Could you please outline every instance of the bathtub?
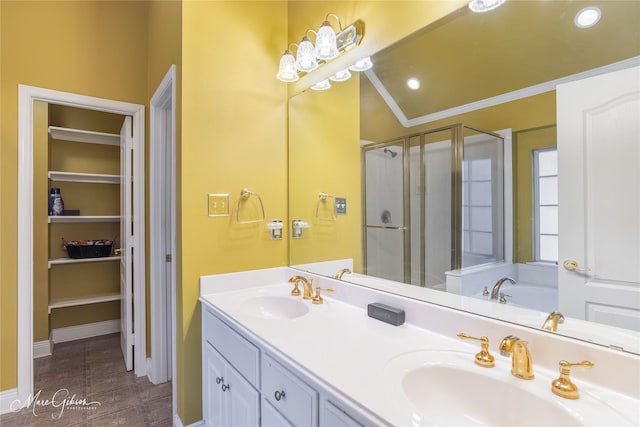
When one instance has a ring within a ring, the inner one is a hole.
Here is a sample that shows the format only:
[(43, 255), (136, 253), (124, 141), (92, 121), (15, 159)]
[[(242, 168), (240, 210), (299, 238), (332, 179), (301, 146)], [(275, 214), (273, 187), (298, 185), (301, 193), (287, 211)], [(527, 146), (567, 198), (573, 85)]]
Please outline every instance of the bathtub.
[[(515, 305), (521, 307), (532, 309), (548, 313), (558, 310), (558, 292), (556, 288), (517, 283), (514, 285), (506, 282), (500, 287), (500, 292), (504, 292), (505, 295), (510, 295), (507, 299), (506, 305)], [(485, 296), (480, 292), (473, 295), (474, 298), (489, 300), (490, 296)], [(491, 292), (491, 287), (488, 287), (489, 292)]]

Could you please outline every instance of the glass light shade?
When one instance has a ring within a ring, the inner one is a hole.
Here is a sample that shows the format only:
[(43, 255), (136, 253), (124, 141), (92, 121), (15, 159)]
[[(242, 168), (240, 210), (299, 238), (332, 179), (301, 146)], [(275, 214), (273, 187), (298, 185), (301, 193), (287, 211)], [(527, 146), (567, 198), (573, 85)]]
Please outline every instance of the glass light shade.
[(316, 90), (326, 90), (330, 88), (331, 86), (330, 81), (326, 79), (324, 80), (319, 82), (312, 86), (311, 85), (311, 89)]
[(316, 59), (313, 45), (305, 35), (300, 43), (297, 51), (296, 62), (296, 66), (298, 70), (305, 72), (309, 72), (314, 70), (318, 67), (318, 63)]
[(330, 77), (329, 79), (333, 81), (340, 82), (345, 81), (351, 78), (351, 74), (349, 70), (345, 69), (336, 73), (336, 74)]
[(282, 56), (280, 60), (278, 74), (277, 72), (277, 77), (280, 81), (287, 82), (293, 82), (299, 79), (295, 63), (295, 59), (292, 53), (287, 49)]
[(366, 57), (356, 62), (356, 63), (348, 68), (352, 71), (360, 72), (368, 70), (372, 68), (373, 64), (370, 58), (371, 57)]
[(318, 59), (327, 60), (335, 58), (338, 54), (336, 35), (334, 32), (332, 27), (328, 21), (324, 21), (317, 33), (315, 51), (315, 55)]
[(471, 11), (478, 13), (488, 12), (497, 8), (507, 0), (473, 0), (469, 2), (468, 6)]

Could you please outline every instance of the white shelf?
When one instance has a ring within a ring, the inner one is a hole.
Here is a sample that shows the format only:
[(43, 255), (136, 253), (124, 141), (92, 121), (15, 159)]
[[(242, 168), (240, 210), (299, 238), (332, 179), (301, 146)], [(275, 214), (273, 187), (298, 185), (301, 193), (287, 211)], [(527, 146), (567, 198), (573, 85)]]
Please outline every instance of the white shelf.
[(70, 264), (83, 263), (102, 262), (106, 262), (120, 260), (121, 256), (110, 256), (108, 257), (82, 258), (82, 259), (67, 258), (63, 258), (53, 259), (48, 261), (48, 268), (51, 268), (52, 265), (57, 265)]
[(59, 127), (53, 126), (49, 126), (49, 133), (52, 139), (88, 143), (108, 145), (119, 146), (120, 144), (120, 135), (107, 133), (83, 130)]
[(107, 216), (74, 216), (72, 215), (66, 216), (48, 216), (48, 223), (71, 223), (104, 222), (119, 222), (121, 218), (119, 215)]
[(48, 178), (53, 181), (75, 182), (84, 183), (118, 184), (120, 184), (120, 176), (118, 175), (84, 173), (66, 172), (56, 171), (48, 171)]
[(113, 301), (117, 301), (121, 299), (120, 292), (115, 292), (117, 293), (112, 293), (96, 295), (90, 297), (78, 298), (68, 298), (55, 300), (51, 300), (48, 307), (48, 312), (50, 315), (51, 310), (61, 308), (70, 307), (93, 304), (108, 302)]

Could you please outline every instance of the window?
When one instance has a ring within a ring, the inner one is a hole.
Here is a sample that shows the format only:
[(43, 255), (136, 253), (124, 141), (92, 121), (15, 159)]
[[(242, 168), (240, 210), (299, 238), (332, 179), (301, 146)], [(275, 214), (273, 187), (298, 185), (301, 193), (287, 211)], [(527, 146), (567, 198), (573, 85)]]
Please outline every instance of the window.
[(557, 263), (558, 259), (558, 179), (557, 148), (552, 148), (533, 150), (533, 194), (534, 224), (534, 252), (536, 261)]
[(467, 160), (463, 161), (463, 244), (464, 252), (488, 257), (493, 255), (492, 192), (492, 163), (491, 158), (480, 158), (482, 159)]

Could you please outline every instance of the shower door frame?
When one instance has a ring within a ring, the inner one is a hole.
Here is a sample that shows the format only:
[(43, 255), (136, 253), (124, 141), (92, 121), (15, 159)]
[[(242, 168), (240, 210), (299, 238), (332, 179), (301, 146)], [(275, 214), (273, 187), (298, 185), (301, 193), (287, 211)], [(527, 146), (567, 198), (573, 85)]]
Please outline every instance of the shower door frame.
[[(451, 270), (458, 270), (462, 268), (463, 235), (463, 220), (462, 197), (463, 185), (462, 170), (464, 155), (464, 129), (500, 138), (503, 142), (503, 156), (507, 138), (497, 133), (480, 129), (460, 123), (456, 123), (407, 135), (403, 137), (366, 145), (361, 147), (362, 194), (361, 202), (362, 222), (362, 253), (363, 273), (368, 275), (367, 256), (367, 228), (390, 229), (403, 230), (403, 243), (404, 283), (411, 284), (411, 241), (410, 234), (411, 230), (410, 193), (410, 161), (411, 138), (420, 138), (420, 189), (419, 193), (420, 201), (420, 281), (419, 286), (426, 287), (426, 259), (425, 255), (426, 247), (426, 228), (425, 189), (426, 171), (424, 157), (426, 135), (449, 130), (451, 135)], [(403, 227), (367, 226), (366, 193), (366, 152), (392, 146), (399, 146), (401, 142), (403, 150)], [(506, 241), (503, 241), (503, 259), (508, 259)], [(507, 223), (503, 218), (503, 240), (505, 240)], [(503, 193), (505, 190), (506, 176), (503, 179)], [(502, 174), (506, 175), (506, 170), (503, 166)]]
[[(368, 274), (367, 257), (367, 229), (371, 228), (376, 229), (403, 231), (403, 274), (405, 283), (410, 283), (411, 275), (411, 240), (409, 235), (410, 229), (408, 225), (410, 220), (410, 213), (408, 207), (410, 204), (410, 193), (409, 186), (405, 184), (409, 182), (409, 155), (407, 150), (409, 138), (403, 137), (384, 142), (371, 144), (361, 147), (361, 169), (363, 176), (361, 183), (362, 188), (361, 192), (362, 232), (362, 252), (363, 274)], [(366, 152), (393, 146), (398, 146), (401, 144), (403, 152), (402, 164), (403, 188), (403, 225), (399, 227), (371, 226), (367, 225), (366, 174)]]

